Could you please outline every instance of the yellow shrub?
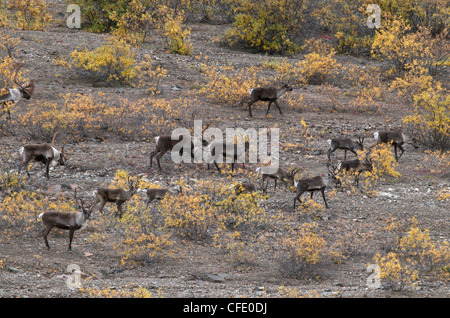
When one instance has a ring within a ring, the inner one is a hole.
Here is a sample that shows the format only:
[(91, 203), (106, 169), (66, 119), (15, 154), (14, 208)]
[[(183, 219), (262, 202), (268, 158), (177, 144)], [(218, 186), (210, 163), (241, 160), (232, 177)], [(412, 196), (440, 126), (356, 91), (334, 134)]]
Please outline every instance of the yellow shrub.
[[(134, 286), (132, 283), (131, 286), (122, 286), (121, 288), (117, 289), (106, 288), (102, 289), (95, 287), (84, 287), (79, 289), (80, 292), (90, 297), (97, 298), (152, 298), (153, 296), (151, 292), (146, 288), (140, 286), (138, 287)], [(161, 294), (160, 290), (157, 294)]]
[(306, 223), (301, 226), (293, 237), (283, 238), (281, 244), (286, 250), (287, 256), (282, 256), (280, 260), (279, 270), (283, 276), (290, 277), (302, 277), (308, 274), (312, 274), (318, 266), (322, 259), (327, 253), (326, 249), (327, 243), (324, 238), (323, 238), (317, 234), (317, 223)]
[[(398, 167), (398, 163), (395, 159), (393, 155), (392, 148), (392, 144), (377, 144), (371, 151), (369, 155), (369, 159), (371, 160), (373, 165), (373, 169), (370, 177), (374, 182), (387, 176), (395, 177), (396, 178), (402, 175), (396, 170)], [(359, 158), (363, 158), (366, 156), (366, 152), (357, 153)]]
[(306, 216), (304, 215), (314, 217), (320, 219), (320, 214), (324, 212), (325, 212), (325, 206), (321, 202), (317, 202), (313, 199), (305, 199), (305, 197), (300, 198), (305, 202), (301, 205), (297, 205), (295, 213), (298, 213), (299, 215)]
[(332, 110), (333, 111), (337, 112), (338, 111), (342, 111), (343, 109), (342, 96), (341, 91), (339, 88), (327, 83), (325, 83), (321, 85), (319, 89), (321, 94), (327, 97)]
[(62, 196), (58, 197), (54, 203), (45, 197), (41, 197), (38, 193), (22, 190), (4, 198), (0, 205), (0, 216), (6, 227), (5, 232), (6, 235), (19, 235), (29, 231), (35, 231), (40, 223), (38, 215), (48, 210), (55, 209), (64, 212), (75, 211), (73, 200), (68, 200)]
[(308, 83), (315, 84), (320, 84), (326, 81), (327, 77), (334, 74), (340, 66), (333, 57), (334, 52), (324, 55), (316, 52), (312, 52), (314, 53), (307, 54), (304, 59), (297, 65), (302, 69), (301, 73)]
[[(329, 76), (336, 74), (337, 69), (341, 66), (334, 58), (335, 51), (330, 49), (328, 53), (318, 52), (314, 51), (306, 55), (303, 60), (293, 64), (283, 60), (276, 69), (278, 73), (277, 80), (297, 85), (308, 83), (311, 84), (320, 84), (326, 81)], [(311, 49), (319, 49), (322, 47), (318, 46)]]
[(6, 4), (1, 3), (0, 6), (0, 28), (4, 28), (8, 27), (8, 13)]
[[(17, 124), (22, 128), (22, 133), (27, 133), (35, 138), (50, 140), (56, 131), (75, 132), (90, 132), (97, 131), (103, 126), (103, 122), (106, 118), (105, 114), (108, 109), (106, 105), (94, 99), (93, 95), (74, 94), (70, 93), (63, 96), (65, 103), (61, 106), (51, 102), (41, 102), (34, 107), (30, 107), (28, 111), (24, 114), (20, 114), (17, 120)], [(101, 99), (104, 98), (104, 94), (99, 93), (97, 97)]]
[(18, 28), (22, 30), (42, 30), (46, 28), (52, 20), (52, 16), (49, 12), (49, 4), (44, 0), (8, 0), (8, 9), (14, 11), (14, 19), (9, 21), (8, 25)]
[(233, 106), (242, 104), (246, 101), (250, 101), (249, 94), (249, 90), (258, 86), (265, 86), (269, 81), (261, 76), (261, 68), (253, 66), (251, 67), (245, 67), (237, 70), (229, 66), (224, 67), (204, 64), (202, 64), (202, 72), (206, 74), (207, 80), (200, 90), (200, 94), (204, 94), (209, 99), (218, 103), (225, 103)]
[(227, 260), (231, 262), (235, 266), (251, 265), (255, 263), (257, 258), (254, 248), (254, 244), (247, 242), (249, 241), (253, 243), (254, 239), (250, 239), (246, 236), (237, 231), (228, 231), (218, 230), (214, 236), (214, 246), (221, 249), (225, 253)]
[(167, 76), (167, 70), (160, 66), (154, 66), (154, 60), (151, 59), (150, 55), (147, 54), (141, 62), (136, 65), (136, 70), (139, 75), (140, 87), (149, 85), (149, 92), (154, 93), (159, 93), (159, 85), (161, 80)]
[(389, 280), (389, 284), (393, 289), (395, 282), (400, 286), (396, 287), (401, 290), (406, 284), (413, 285), (418, 278), (418, 274), (416, 270), (412, 269), (408, 264), (403, 264), (398, 254), (394, 252), (390, 252), (385, 256), (380, 255), (382, 254), (378, 254), (374, 257), (374, 261), (380, 268), (380, 278)]
[(415, 64), (413, 60), (413, 64), (407, 68), (407, 72), (403, 76), (395, 78), (389, 86), (389, 90), (392, 91), (397, 92), (398, 96), (402, 98), (407, 104), (413, 104), (415, 96), (428, 91), (433, 90), (439, 90), (441, 86), (439, 82), (435, 82), (432, 77), (425, 68)]
[(0, 31), (0, 36), (2, 40), (0, 44), (0, 50), (3, 54), (0, 55), (1, 57), (6, 56), (10, 58), (14, 58), (14, 55), (15, 51), (20, 44), (20, 38), (11, 37), (11, 35), (5, 32)]
[(409, 126), (413, 136), (414, 137), (421, 142), (429, 146), (442, 149), (446, 149), (450, 147), (450, 97), (444, 88), (439, 90), (429, 90), (425, 92), (419, 93), (414, 96), (414, 109), (412, 114), (403, 118), (403, 122)]
[(442, 201), (450, 201), (450, 188), (445, 188), (440, 190), (438, 196), (437, 195), (437, 200)]
[(142, 1), (138, 0), (129, 1), (124, 8), (116, 8), (109, 13), (109, 18), (112, 22), (116, 23), (116, 27), (112, 30), (112, 34), (131, 44), (136, 45), (145, 41), (145, 39), (152, 27), (154, 27), (155, 20), (152, 16), (152, 12), (147, 8)]
[(340, 0), (320, 0), (315, 2), (314, 8), (311, 14), (318, 19), (321, 24), (332, 32), (338, 40), (337, 50), (341, 53), (348, 53), (354, 55), (366, 55), (370, 54), (372, 44), (375, 34), (380, 32), (376, 29), (372, 29), (367, 26), (366, 22), (370, 12), (366, 12), (368, 5), (373, 4), (379, 5), (381, 13), (381, 30), (385, 30), (390, 28), (392, 24), (391, 20), (394, 19), (414, 32), (425, 26), (430, 27), (430, 31), (433, 36), (442, 32), (448, 25), (448, 7), (445, 0), (418, 1), (408, 0), (399, 1), (397, 0), (356, 0), (352, 1)]
[[(183, 126), (188, 127), (189, 118), (182, 115), (190, 111), (191, 105), (188, 99), (178, 99), (168, 100), (152, 97), (131, 102), (126, 99), (119, 100), (113, 104), (109, 104), (105, 94), (101, 92), (95, 95), (67, 94), (63, 96), (65, 100), (62, 106), (48, 101), (37, 103), (34, 107), (30, 107), (26, 113), (20, 114), (14, 122), (20, 132), (36, 139), (42, 139), (51, 140), (54, 132), (58, 131), (101, 134), (106, 130), (124, 136), (135, 138), (154, 136), (160, 134), (165, 134), (178, 127)], [(183, 117), (187, 122), (178, 120)]]
[(283, 60), (277, 65), (275, 69), (277, 73), (276, 81), (288, 83), (292, 85), (304, 85), (307, 80), (304, 75), (303, 70), (300, 66), (300, 62), (293, 64), (286, 60)]
[[(311, 132), (309, 126), (302, 117), (298, 125), (292, 126), (282, 130), (280, 138), (281, 145), (280, 150), (287, 152), (294, 153), (309, 154), (313, 150), (315, 143), (315, 138)], [(288, 142), (296, 139), (296, 142), (294, 143)], [(289, 141), (285, 143), (284, 141)]]
[(446, 6), (447, 2), (443, 0), (416, 1), (412, 0), (396, 1), (398, 0), (379, 0), (377, 1), (380, 6), (382, 12), (388, 13), (389, 17), (391, 15), (395, 16), (406, 24), (410, 26), (414, 32), (423, 26), (432, 26), (434, 34), (439, 33), (448, 24), (448, 7)]
[[(381, 279), (387, 279), (392, 286), (397, 283), (399, 290), (407, 284), (413, 285), (419, 279), (425, 279), (425, 276), (434, 275), (447, 282), (450, 277), (450, 248), (448, 242), (437, 243), (432, 240), (428, 230), (419, 229), (417, 220), (414, 217), (410, 222), (409, 228), (406, 232), (402, 233), (396, 238), (396, 242), (391, 251), (385, 256), (378, 254), (374, 257), (374, 261), (380, 266), (381, 274)], [(391, 224), (385, 229), (390, 230), (400, 227), (395, 224)]]
[(345, 72), (344, 78), (348, 79), (351, 83), (352, 87), (348, 93), (347, 93), (357, 98), (351, 100), (350, 106), (354, 107), (356, 111), (364, 111), (373, 109), (377, 107), (377, 102), (384, 100), (387, 89), (382, 82), (382, 77), (383, 73), (379, 67), (366, 67), (362, 68), (354, 64), (343, 68)]
[(121, 262), (124, 266), (126, 264), (145, 263), (164, 258), (173, 254), (171, 248), (174, 243), (170, 238), (170, 234), (166, 233), (163, 229), (157, 227), (150, 210), (146, 209), (145, 204), (142, 199), (135, 196), (126, 203), (126, 211), (123, 216), (119, 219), (115, 228), (118, 232), (122, 234), (119, 242), (113, 247), (121, 256)]
[(17, 172), (4, 171), (6, 172), (0, 171), (0, 191), (5, 191), (10, 190), (15, 191), (23, 187), (25, 179), (25, 175), (21, 177)]
[(367, 53), (370, 49), (373, 44), (373, 37), (370, 35), (366, 35), (362, 36), (356, 33), (347, 33), (340, 31), (335, 34), (335, 36), (339, 41), (337, 48), (338, 53), (348, 53), (359, 56)]
[(368, 16), (366, 9), (369, 3), (377, 3), (370, 0), (358, 0), (354, 1), (335, 0), (320, 1), (316, 2), (312, 14), (322, 25), (331, 31), (334, 35), (338, 42), (336, 47), (339, 53), (343, 53), (355, 55), (365, 55), (370, 51), (370, 47), (373, 40), (373, 36), (374, 30), (368, 28), (365, 23)]
[(309, 264), (317, 264), (321, 259), (321, 255), (326, 244), (325, 240), (317, 235), (314, 231), (314, 226), (303, 226), (297, 238), (293, 239), (288, 239), (284, 240), (283, 245), (291, 250), (292, 256), (297, 259), (301, 261), (305, 262)]
[(265, 210), (261, 204), (267, 197), (260, 192), (246, 193), (242, 193), (236, 197), (234, 187), (226, 185), (221, 188), (219, 195), (222, 199), (214, 203), (219, 210), (218, 213), (220, 214), (223, 221), (223, 226), (230, 229), (235, 230), (244, 231), (244, 232), (258, 229), (268, 222), (268, 218)]
[(447, 33), (447, 29), (439, 36), (433, 37), (429, 28), (421, 27), (415, 32), (411, 32), (411, 26), (404, 21), (394, 17), (387, 20), (384, 24), (385, 26), (376, 33), (372, 47), (372, 55), (377, 58), (382, 58), (388, 60), (395, 66), (398, 71), (403, 71), (411, 68), (414, 64), (426, 69), (430, 72), (435, 72), (437, 67), (443, 63), (448, 55), (449, 45), (446, 39)]
[(71, 53), (73, 66), (97, 73), (102, 78), (107, 81), (117, 81), (130, 84), (132, 79), (134, 79), (138, 74), (135, 66), (136, 62), (134, 57), (135, 53), (131, 45), (127, 43), (123, 40), (116, 37), (110, 37), (107, 41), (107, 43), (101, 47), (97, 48), (92, 51), (85, 49), (81, 51), (76, 50)]
[(217, 211), (208, 203), (208, 196), (200, 193), (192, 191), (192, 192), (180, 194), (176, 196), (169, 196), (161, 201), (160, 210), (165, 219), (165, 226), (174, 230), (181, 237), (195, 240), (204, 239), (210, 235), (211, 230), (216, 227)]
[(181, 14), (176, 15), (178, 16), (168, 15), (164, 27), (164, 34), (166, 38), (167, 45), (170, 52), (183, 55), (191, 55), (193, 50), (192, 45), (189, 40), (190, 33), (190, 29), (185, 29), (182, 23), (185, 17)]
[(429, 169), (430, 173), (438, 175), (445, 176), (450, 174), (450, 151), (434, 150), (436, 151), (425, 150), (425, 156), (424, 160), (425, 166)]

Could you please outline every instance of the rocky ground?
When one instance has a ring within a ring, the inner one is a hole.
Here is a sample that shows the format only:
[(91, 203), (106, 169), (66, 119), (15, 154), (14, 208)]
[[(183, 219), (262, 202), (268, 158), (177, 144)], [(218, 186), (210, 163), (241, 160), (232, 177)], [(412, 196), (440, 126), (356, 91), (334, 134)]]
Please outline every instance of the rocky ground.
[[(381, 229), (389, 218), (402, 220), (416, 216), (421, 228), (428, 228), (433, 239), (439, 241), (449, 241), (449, 202), (436, 200), (439, 190), (450, 185), (448, 176), (432, 175), (424, 164), (425, 148), (407, 147), (398, 167), (400, 178), (388, 178), (376, 185), (377, 197), (361, 193), (353, 194), (342, 191), (328, 198), (331, 207), (316, 218), (292, 215), (292, 201), (295, 194), (283, 188), (276, 191), (269, 190), (269, 197), (265, 204), (269, 213), (279, 213), (301, 224), (313, 220), (317, 222), (320, 230), (330, 234), (348, 228), (349, 232), (371, 233), (370, 240), (342, 264), (324, 264), (316, 276), (303, 279), (286, 278), (279, 274), (276, 255), (260, 254), (252, 266), (237, 267), (224, 259), (223, 254), (208, 241), (194, 242), (179, 241), (175, 256), (144, 266), (122, 267), (120, 257), (112, 248), (113, 237), (105, 244), (91, 244), (85, 241), (89, 234), (89, 227), (76, 233), (72, 254), (67, 251), (68, 233), (50, 235), (51, 250), (47, 250), (39, 232), (0, 239), (0, 297), (88, 297), (86, 292), (68, 288), (67, 280), (72, 277), (65, 271), (70, 264), (78, 265), (82, 273), (82, 287), (116, 290), (138, 286), (148, 289), (154, 297), (281, 297), (280, 286), (298, 290), (298, 296), (327, 297), (449, 297), (449, 285), (435, 278), (421, 280), (417, 286), (397, 291), (387, 288), (372, 289), (367, 284), (368, 274), (366, 270), (376, 252), (383, 251), (388, 240)], [(373, 132), (381, 128), (399, 126), (402, 114), (387, 105), (387, 113), (329, 112), (329, 101), (321, 93), (317, 86), (310, 85), (302, 88), (295, 88), (292, 94), (303, 95), (303, 109), (285, 109), (284, 117), (273, 111), (269, 118), (264, 115), (266, 106), (261, 103), (254, 111), (254, 118), (249, 119), (245, 108), (215, 105), (203, 99), (198, 106), (206, 120), (212, 118), (219, 112), (222, 119), (218, 128), (233, 127), (272, 127), (276, 124), (282, 131), (298, 125), (303, 118), (308, 125), (316, 143), (309, 153), (286, 152), (281, 154), (284, 166), (297, 165), (307, 175), (326, 172), (327, 139), (345, 132), (353, 136), (363, 133), (371, 143)], [(57, 167), (50, 172), (51, 178), (47, 181), (39, 165), (33, 165), (27, 187), (54, 195), (61, 192), (71, 196), (70, 185), (75, 184), (80, 187), (80, 196), (87, 199), (93, 198), (93, 192), (99, 184), (112, 179), (117, 169), (125, 169), (154, 181), (171, 180), (188, 176), (199, 179), (221, 179), (217, 172), (198, 165), (174, 165), (167, 154), (161, 162), (168, 172), (160, 173), (155, 167), (148, 169), (148, 153), (154, 149), (153, 136), (141, 141), (127, 141), (112, 135), (102, 141), (87, 137), (70, 146), (70, 162), (64, 167)], [(31, 77), (36, 79), (35, 101), (61, 101), (60, 94), (70, 92), (86, 93), (103, 91), (111, 97), (122, 96), (139, 99), (146, 95), (143, 89), (127, 87), (98, 87), (88, 80), (76, 76), (73, 70), (61, 68), (52, 62), (55, 56), (66, 56), (78, 46), (95, 47), (104, 39), (103, 35), (69, 30), (61, 26), (44, 32), (23, 32), (18, 56), (25, 61)], [(139, 49), (139, 54), (153, 53), (169, 75), (162, 84), (164, 97), (177, 96), (189, 97), (189, 87), (202, 76), (195, 68), (189, 67), (200, 53), (223, 65), (246, 66), (260, 63), (260, 55), (237, 51), (222, 47), (211, 39), (224, 31), (224, 26), (191, 24), (194, 52), (192, 56), (179, 56), (165, 52), (161, 41), (147, 43)], [(0, 136), (1, 154), (14, 154), (26, 140), (16, 133)], [(355, 58), (337, 56), (339, 62), (367, 63)], [(269, 229), (274, 237), (284, 235), (279, 229)], [(336, 151), (334, 159), (343, 157), (343, 152)], [(294, 142), (284, 135), (282, 142)], [(177, 84), (182, 90), (170, 89)], [(256, 165), (249, 164), (248, 169), (255, 169)], [(107, 210), (112, 211), (115, 207), (107, 205)], [(102, 216), (94, 213), (93, 220)], [(321, 198), (317, 194), (316, 199), (321, 204)], [(22, 104), (22, 110), (29, 106)]]

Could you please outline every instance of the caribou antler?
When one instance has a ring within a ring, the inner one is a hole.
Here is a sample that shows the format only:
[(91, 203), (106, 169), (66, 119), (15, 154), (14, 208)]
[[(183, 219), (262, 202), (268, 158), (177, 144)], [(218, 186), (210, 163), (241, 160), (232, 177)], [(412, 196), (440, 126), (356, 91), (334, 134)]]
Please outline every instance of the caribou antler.
[(82, 200), (81, 199), (79, 204), (78, 200), (77, 195), (77, 187), (75, 187), (74, 190), (74, 194), (75, 204), (76, 202), (77, 206), (80, 206), (83, 210), (85, 209), (84, 205), (84, 201)]
[(68, 141), (73, 138), (73, 136), (80, 134), (76, 132), (74, 133), (73, 133), (66, 139), (62, 145), (61, 149), (61, 153), (65, 154), (64, 153), (64, 148)]
[(60, 132), (55, 132), (52, 138), (52, 143), (51, 143), (53, 147), (55, 147), (55, 143), (56, 137), (59, 133)]
[(205, 129), (208, 129), (210, 125), (211, 127), (212, 122), (210, 120), (206, 125), (206, 126), (202, 131), (202, 135), (203, 137), (203, 133), (207, 130)]
[(17, 75), (19, 71), (23, 66), (25, 64), (21, 63), (15, 63), (13, 67), (14, 73), (14, 74), (12, 82), (17, 85), (22, 89), (24, 89), (23, 86), (18, 83), (17, 79)]
[(291, 170), (290, 173), (292, 177), (296, 177), (294, 176), (299, 172), (300, 172), (301, 169), (299, 168), (295, 168)]

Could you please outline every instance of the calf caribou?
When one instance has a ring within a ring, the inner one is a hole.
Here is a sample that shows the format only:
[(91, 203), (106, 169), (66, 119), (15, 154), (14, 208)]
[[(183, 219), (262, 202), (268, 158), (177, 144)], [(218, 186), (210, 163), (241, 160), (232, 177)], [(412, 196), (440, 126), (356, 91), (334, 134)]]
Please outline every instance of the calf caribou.
[(177, 194), (182, 193), (182, 189), (180, 186), (176, 193), (166, 188), (149, 188), (146, 193), (147, 197), (146, 201), (145, 202), (147, 207), (154, 199), (160, 200), (165, 199), (166, 195)]
[(292, 87), (289, 85), (284, 83), (281, 88), (271, 87), (260, 87), (251, 89), (249, 93), (250, 93), (251, 100), (248, 104), (249, 112), (249, 117), (252, 117), (251, 107), (254, 102), (261, 101), (269, 101), (268, 108), (266, 114), (267, 116), (269, 112), (271, 104), (274, 102), (282, 116), (282, 112), (277, 100), (282, 96), (288, 91), (293, 91)]
[(346, 157), (347, 151), (350, 151), (356, 155), (358, 150), (363, 150), (363, 147), (364, 137), (359, 137), (359, 141), (354, 141), (349, 138), (339, 138), (331, 139), (327, 140), (328, 144), (329, 144), (329, 148), (327, 152), (327, 156), (329, 161), (331, 160), (331, 154), (338, 149), (340, 149), (344, 150), (344, 160), (346, 160)]

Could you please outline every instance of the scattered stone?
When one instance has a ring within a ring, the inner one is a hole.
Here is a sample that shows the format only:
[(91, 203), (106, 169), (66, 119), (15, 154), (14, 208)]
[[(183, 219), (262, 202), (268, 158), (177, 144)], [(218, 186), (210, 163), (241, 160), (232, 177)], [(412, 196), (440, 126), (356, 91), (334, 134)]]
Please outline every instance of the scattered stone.
[(14, 273), (19, 273), (22, 271), (18, 269), (13, 267), (8, 267), (8, 271)]
[(226, 275), (224, 274), (204, 274), (202, 278), (203, 280), (212, 282), (217, 283), (224, 283), (225, 281)]
[(171, 85), (170, 87), (172, 90), (179, 91), (181, 90), (181, 86), (177, 85)]
[(57, 193), (61, 192), (61, 185), (57, 184), (50, 186), (47, 191), (51, 193)]

